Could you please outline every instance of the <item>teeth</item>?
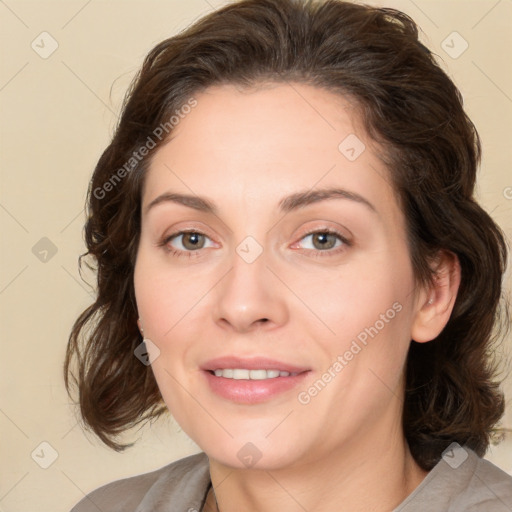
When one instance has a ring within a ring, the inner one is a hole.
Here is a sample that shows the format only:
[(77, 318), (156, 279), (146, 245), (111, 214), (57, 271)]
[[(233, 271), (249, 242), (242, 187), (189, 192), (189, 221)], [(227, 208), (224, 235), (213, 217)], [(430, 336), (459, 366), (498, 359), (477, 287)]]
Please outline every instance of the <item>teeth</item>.
[(214, 372), (215, 376), (220, 377), (229, 378), (237, 380), (264, 380), (279, 377), (295, 376), (298, 373), (290, 373), (285, 371), (260, 369), (256, 370), (240, 369), (216, 369)]

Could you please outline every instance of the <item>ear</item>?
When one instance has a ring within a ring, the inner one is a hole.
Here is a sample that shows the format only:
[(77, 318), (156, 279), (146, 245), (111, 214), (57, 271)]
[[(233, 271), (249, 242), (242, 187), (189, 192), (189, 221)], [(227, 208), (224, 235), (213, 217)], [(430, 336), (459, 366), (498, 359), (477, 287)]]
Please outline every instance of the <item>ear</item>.
[(137, 321), (137, 325), (139, 329), (139, 330), (143, 336), (143, 330), (142, 325), (140, 319), (140, 317)]
[(414, 341), (422, 343), (430, 341), (440, 334), (448, 322), (454, 306), (461, 279), (460, 263), (457, 256), (449, 251), (441, 250), (435, 258), (433, 283), (429, 286), (424, 288), (418, 295), (417, 308), (412, 326), (411, 336)]

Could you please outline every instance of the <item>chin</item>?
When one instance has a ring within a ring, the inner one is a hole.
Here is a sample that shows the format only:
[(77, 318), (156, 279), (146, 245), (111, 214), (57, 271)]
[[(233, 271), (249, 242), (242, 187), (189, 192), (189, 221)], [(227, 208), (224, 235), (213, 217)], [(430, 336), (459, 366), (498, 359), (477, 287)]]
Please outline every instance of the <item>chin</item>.
[(294, 465), (297, 461), (297, 457), (300, 455), (297, 450), (298, 443), (286, 444), (280, 439), (270, 440), (261, 434), (252, 436), (250, 434), (215, 443), (210, 437), (206, 443), (199, 445), (208, 456), (208, 457), (225, 466), (237, 469), (275, 470)]

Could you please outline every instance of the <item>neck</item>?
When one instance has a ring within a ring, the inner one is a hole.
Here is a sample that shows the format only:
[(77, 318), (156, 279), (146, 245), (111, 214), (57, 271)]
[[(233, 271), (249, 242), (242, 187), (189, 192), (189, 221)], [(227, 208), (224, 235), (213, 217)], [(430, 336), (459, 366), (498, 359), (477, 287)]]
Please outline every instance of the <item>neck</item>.
[(371, 510), (377, 512), (388, 512), (393, 510), (418, 486), (427, 474), (414, 461), (403, 436), (395, 438), (395, 442), (389, 443), (390, 437), (373, 437), (372, 443), (350, 442), (336, 450), (331, 450), (328, 455), (314, 461), (276, 470), (234, 469), (210, 458), (210, 473), (215, 491), (209, 494), (203, 511), (235, 512), (242, 510), (249, 512), (259, 512), (278, 509), (282, 512), (295, 512), (299, 510), (315, 510), (315, 512), (340, 511), (361, 512)]

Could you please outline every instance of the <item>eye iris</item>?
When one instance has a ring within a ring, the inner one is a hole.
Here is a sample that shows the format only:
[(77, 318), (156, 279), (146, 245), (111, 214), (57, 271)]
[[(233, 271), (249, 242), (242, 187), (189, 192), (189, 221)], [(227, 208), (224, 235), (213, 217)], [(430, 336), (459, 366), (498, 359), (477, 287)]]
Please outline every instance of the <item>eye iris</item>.
[(183, 235), (182, 242), (184, 247), (191, 250), (203, 248), (204, 244), (204, 236), (198, 233), (185, 233)]
[[(336, 243), (336, 236), (332, 234), (326, 233), (314, 233), (313, 236), (313, 245), (318, 249), (329, 249), (334, 247)], [(316, 243), (319, 242), (319, 245)]]

